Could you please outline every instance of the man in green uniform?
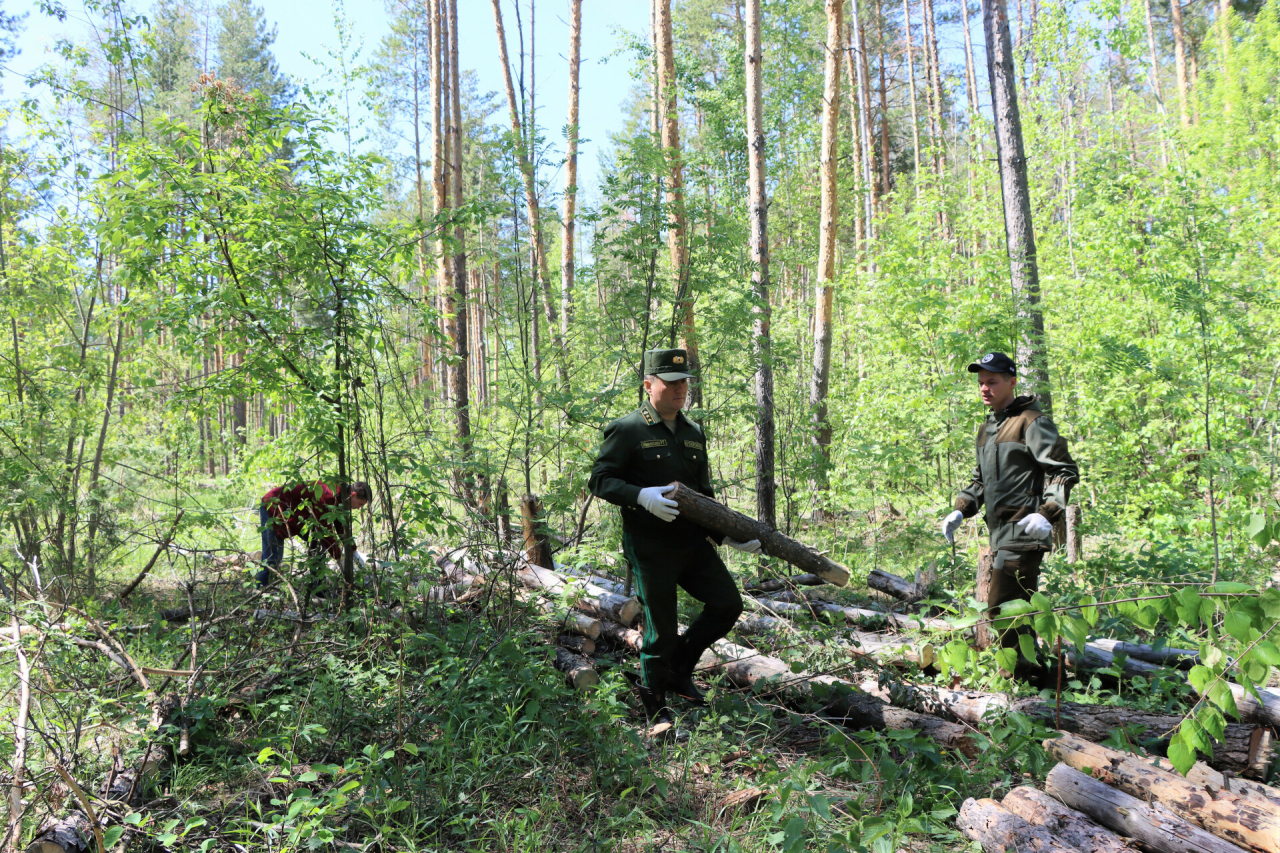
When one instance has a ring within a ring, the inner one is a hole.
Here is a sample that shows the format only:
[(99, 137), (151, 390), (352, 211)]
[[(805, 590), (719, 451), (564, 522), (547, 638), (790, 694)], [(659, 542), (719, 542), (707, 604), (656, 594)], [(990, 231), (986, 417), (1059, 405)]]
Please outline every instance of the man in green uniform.
[[(994, 561), (987, 603), (992, 617), (999, 605), (1014, 599), (1029, 599), (1037, 588), (1041, 564), (1055, 524), (1065, 512), (1071, 488), (1079, 481), (1078, 469), (1052, 420), (1041, 412), (1033, 396), (1014, 396), (1017, 382), (1016, 364), (1004, 353), (992, 351), (968, 366), (969, 373), (977, 373), (981, 400), (992, 410), (978, 430), (976, 440), (977, 463), (970, 482), (955, 500), (955, 510), (944, 519), (941, 532), (953, 544), (955, 531), (965, 518), (974, 517), (983, 505)], [(1017, 647), (1018, 639), (1015, 631), (1005, 631), (999, 640), (1004, 647)]]
[[(671, 722), (665, 702), (668, 689), (697, 704), (704, 700), (691, 675), (702, 652), (732, 629), (743, 607), (736, 584), (710, 540), (750, 553), (761, 550), (758, 539), (741, 544), (680, 517), (676, 502), (664, 496), (676, 481), (714, 498), (705, 439), (702, 429), (682, 414), (690, 377), (686, 352), (681, 349), (650, 350), (644, 354), (644, 401), (638, 410), (605, 426), (602, 445), (589, 480), (591, 493), (622, 508), (624, 553), (632, 567), (645, 620), (639, 691), (646, 714), (651, 720)], [(702, 603), (704, 609), (683, 634), (677, 632), (677, 586)]]

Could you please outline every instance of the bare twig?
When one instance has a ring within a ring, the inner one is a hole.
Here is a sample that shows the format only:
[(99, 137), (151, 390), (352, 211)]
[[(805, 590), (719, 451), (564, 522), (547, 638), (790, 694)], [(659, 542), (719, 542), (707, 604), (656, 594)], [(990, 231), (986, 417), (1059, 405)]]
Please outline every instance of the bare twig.
[(104, 841), (98, 820), (85, 793), (60, 764), (53, 767), (74, 794), (88, 818), (96, 843), (98, 853), (106, 853)]
[(12, 765), (12, 781), (9, 798), (9, 824), (6, 835), (15, 850), (18, 849), (19, 838), (23, 809), (22, 794), (27, 742), (27, 726), (30, 702), (30, 673), (29, 664), (21, 644), (21, 628), (17, 612), (16, 602), (14, 602), (14, 611), (12, 615), (13, 631), (16, 639), (14, 647), (17, 660), (20, 685), (18, 713), (14, 726), (14, 736), (15, 748)]
[(122, 601), (126, 599), (149, 573), (162, 553), (166, 551), (175, 536), (180, 522), (186, 509), (180, 509), (169, 532), (161, 542), (147, 564), (134, 579), (120, 594), (117, 600)]

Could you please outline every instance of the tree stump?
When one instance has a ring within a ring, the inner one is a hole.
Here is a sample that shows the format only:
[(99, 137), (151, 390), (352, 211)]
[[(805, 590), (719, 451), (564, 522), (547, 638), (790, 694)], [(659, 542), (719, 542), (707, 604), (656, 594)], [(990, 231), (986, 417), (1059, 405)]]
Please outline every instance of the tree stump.
[[(976, 599), (984, 605), (988, 602), (994, 563), (994, 555), (989, 548), (983, 547), (980, 552), (977, 569), (976, 589), (975, 594)], [(985, 649), (990, 647), (994, 641), (995, 637), (991, 622), (985, 618), (975, 626), (975, 645), (980, 649)]]
[(528, 494), (521, 499), (521, 513), (523, 529), (523, 546), (526, 558), (532, 565), (550, 569), (554, 566), (549, 538), (542, 523), (540, 501), (536, 495)]
[(1077, 505), (1069, 505), (1066, 509), (1065, 515), (1066, 523), (1066, 542), (1067, 562), (1075, 563), (1082, 559), (1082, 543), (1079, 533), (1079, 526), (1081, 515), (1081, 507)]

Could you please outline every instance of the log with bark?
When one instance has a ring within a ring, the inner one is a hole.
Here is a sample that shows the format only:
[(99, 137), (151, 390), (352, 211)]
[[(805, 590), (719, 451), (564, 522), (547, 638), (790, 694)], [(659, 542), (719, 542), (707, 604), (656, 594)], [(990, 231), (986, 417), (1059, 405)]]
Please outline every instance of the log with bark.
[(789, 664), (779, 659), (721, 640), (705, 653), (699, 663), (700, 671), (717, 670), (723, 672), (732, 684), (759, 693), (776, 693), (791, 703), (801, 706), (822, 706), (831, 714), (843, 717), (846, 724), (878, 730), (913, 730), (921, 732), (945, 748), (954, 748), (969, 756), (976, 755), (976, 743), (964, 727), (933, 716), (895, 707), (858, 689), (854, 684), (832, 676), (793, 672)]
[(1029, 824), (1026, 820), (1010, 811), (994, 800), (969, 798), (962, 805), (957, 818), (957, 826), (969, 837), (979, 842), (987, 853), (1004, 853), (1008, 850), (1014, 850), (1020, 853), (1083, 853), (1082, 851), (1065, 843), (1046, 827)]
[(894, 598), (908, 602), (916, 601), (922, 596), (922, 592), (913, 581), (909, 581), (894, 574), (877, 569), (873, 569), (869, 574), (867, 580), (867, 586), (872, 589), (886, 594)]
[[(1083, 654), (1079, 652), (1074, 646), (1068, 647), (1064, 645), (1063, 650), (1064, 661), (1073, 669), (1100, 670), (1112, 668), (1116, 663), (1118, 657), (1116, 653), (1093, 642), (1085, 643)], [(1120, 669), (1122, 678), (1142, 677), (1150, 679), (1158, 677), (1163, 668), (1156, 664), (1126, 656)]]
[(790, 589), (796, 585), (811, 586), (825, 585), (827, 581), (815, 574), (805, 573), (784, 578), (769, 578), (758, 581), (747, 582), (743, 586), (744, 590), (750, 592), (771, 592)]
[(744, 604), (749, 608), (782, 615), (806, 615), (815, 616), (820, 613), (828, 613), (855, 624), (866, 621), (887, 622), (894, 627), (910, 630), (931, 630), (954, 632), (954, 628), (943, 619), (935, 618), (918, 619), (889, 612), (849, 606), (797, 596), (793, 593), (783, 593), (771, 598), (760, 598), (744, 597)]
[(577, 583), (575, 579), (569, 579), (553, 571), (525, 562), (518, 565), (517, 576), (527, 587), (560, 596), (574, 584), (581, 589), (582, 595), (573, 603), (576, 608), (601, 619), (608, 619), (628, 626), (635, 623), (642, 611), (639, 601), (633, 597), (628, 598), (590, 583)]
[(1096, 639), (1089, 642), (1090, 646), (1116, 654), (1121, 652), (1131, 658), (1154, 664), (1166, 666), (1193, 665), (1199, 663), (1199, 650), (1167, 647), (1158, 649), (1146, 644), (1133, 643), (1110, 639)]
[(599, 683), (599, 678), (591, 662), (585, 657), (576, 654), (564, 648), (556, 648), (555, 665), (557, 669), (564, 673), (569, 684), (577, 690), (583, 690), (595, 687)]
[(837, 586), (846, 586), (850, 577), (848, 570), (815, 550), (785, 535), (771, 527), (734, 510), (678, 482), (667, 497), (676, 501), (683, 517), (708, 529), (740, 541), (759, 540), (764, 554), (782, 559), (791, 564), (812, 573)]
[(566, 634), (561, 634), (557, 639), (557, 645), (567, 649), (576, 654), (587, 656), (594, 654), (596, 649), (596, 643), (591, 638)]
[[(1185, 776), (1186, 780), (1212, 791), (1226, 790), (1246, 798), (1260, 800), (1264, 805), (1268, 804), (1280, 806), (1280, 789), (1260, 782), (1234, 777), (1230, 772), (1224, 773), (1214, 769), (1202, 761), (1197, 761)], [(1154, 765), (1169, 772), (1177, 772), (1172, 764), (1165, 759), (1156, 757), (1151, 760)], [(1274, 753), (1268, 749), (1268, 765)]]
[(618, 646), (637, 653), (641, 651), (643, 644), (643, 635), (637, 630), (606, 620), (602, 625), (601, 636)]
[[(984, 724), (983, 716), (990, 710), (1010, 709), (1028, 715), (1051, 727), (1058, 728), (1094, 742), (1106, 740), (1118, 729), (1128, 730), (1136, 741), (1150, 739), (1149, 748), (1162, 750), (1167, 747), (1167, 735), (1181, 723), (1182, 716), (1148, 713), (1129, 708), (1063, 702), (1059, 705), (1032, 697), (1011, 702), (1005, 695), (963, 690), (954, 690), (891, 680), (884, 681), (864, 680), (860, 686), (867, 692), (900, 707), (960, 721), (976, 727)], [(1269, 763), (1274, 754), (1270, 745), (1256, 743), (1256, 727), (1244, 724), (1227, 724), (1222, 742), (1215, 744), (1211, 764), (1218, 769), (1241, 775), (1255, 775), (1260, 762)], [(1205, 767), (1206, 771), (1218, 777), (1217, 786), (1221, 787), (1221, 775)]]
[(1234, 698), (1242, 720), (1260, 723), (1280, 728), (1280, 689), (1264, 687), (1256, 688), (1262, 700), (1260, 703), (1253, 695), (1246, 692), (1244, 687), (1235, 683), (1228, 683)]
[(1071, 734), (1063, 734), (1060, 738), (1046, 740), (1043, 744), (1051, 756), (1133, 796), (1159, 801), (1172, 811), (1209, 832), (1240, 846), (1266, 853), (1280, 853), (1280, 806), (1265, 806), (1256, 800), (1223, 790), (1213, 792), (1178, 775), (1155, 767), (1142, 758), (1093, 743)]
[(932, 666), (937, 660), (936, 650), (931, 643), (914, 643), (901, 637), (891, 635), (856, 632), (850, 632), (849, 639), (851, 645), (850, 654), (855, 657), (868, 657), (881, 664), (912, 664), (922, 669)]
[(1021, 786), (1009, 792), (1002, 801), (1003, 807), (1027, 821), (1031, 825), (1045, 828), (1064, 843), (1084, 853), (1132, 853), (1133, 849), (1118, 837), (1092, 820), (1084, 814), (1061, 803), (1052, 797), (1031, 786)]
[(1136, 840), (1146, 847), (1162, 853), (1246, 853), (1242, 848), (1210, 833), (1170, 811), (1163, 803), (1146, 801), (1120, 791), (1064, 763), (1059, 763), (1049, 774), (1045, 783), (1045, 792), (1060, 802), (1084, 814), (1108, 829)]

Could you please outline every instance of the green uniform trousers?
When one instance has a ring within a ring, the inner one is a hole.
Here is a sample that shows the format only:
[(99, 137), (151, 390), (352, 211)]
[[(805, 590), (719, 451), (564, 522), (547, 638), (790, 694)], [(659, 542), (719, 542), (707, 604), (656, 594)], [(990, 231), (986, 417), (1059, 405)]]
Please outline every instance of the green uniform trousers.
[[(1040, 571), (1045, 551), (1015, 551), (1000, 549), (995, 554), (988, 596), (988, 618), (994, 618), (999, 605), (1017, 599), (1029, 600), (1037, 590)], [(1000, 633), (999, 644), (1005, 647), (1018, 647), (1018, 633), (1025, 632), (1029, 629), (1007, 629)]]
[[(646, 686), (656, 691), (665, 690), (672, 675), (686, 675), (692, 672), (703, 652), (732, 629), (743, 609), (742, 600), (734, 580), (715, 548), (705, 537), (675, 542), (663, 541), (651, 536), (636, 536), (624, 531), (623, 542), (625, 554), (633, 569), (638, 597), (644, 609), (644, 641), (641, 653), (641, 673)], [(677, 586), (703, 604), (703, 610), (682, 635), (678, 633)]]

